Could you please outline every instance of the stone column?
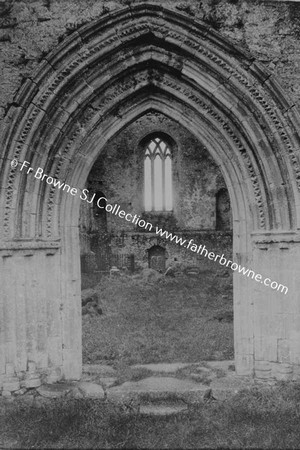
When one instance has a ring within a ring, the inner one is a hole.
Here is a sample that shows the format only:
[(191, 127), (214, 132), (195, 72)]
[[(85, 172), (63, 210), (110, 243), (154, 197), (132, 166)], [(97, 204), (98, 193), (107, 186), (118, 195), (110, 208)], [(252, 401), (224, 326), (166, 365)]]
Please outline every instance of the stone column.
[[(255, 376), (259, 378), (296, 379), (300, 378), (300, 279), (299, 275), (300, 245), (299, 235), (295, 233), (268, 233), (253, 236), (253, 269), (258, 274), (262, 274), (262, 280), (253, 282), (254, 324), (254, 360)], [(265, 282), (272, 286), (265, 286)]]
[[(29, 388), (28, 379), (34, 379), (34, 373), (45, 381), (52, 382), (57, 381), (62, 378), (79, 378), (81, 374), (81, 324), (79, 255), (71, 255), (69, 261), (67, 256), (62, 258), (60, 241), (27, 241), (23, 240), (2, 244), (0, 251), (1, 294), (0, 299), (0, 385), (6, 385), (12, 387), (12, 377), (14, 382), (18, 379), (21, 384), (26, 382)], [(16, 391), (17, 384), (13, 384)], [(70, 240), (74, 243), (71, 235)]]

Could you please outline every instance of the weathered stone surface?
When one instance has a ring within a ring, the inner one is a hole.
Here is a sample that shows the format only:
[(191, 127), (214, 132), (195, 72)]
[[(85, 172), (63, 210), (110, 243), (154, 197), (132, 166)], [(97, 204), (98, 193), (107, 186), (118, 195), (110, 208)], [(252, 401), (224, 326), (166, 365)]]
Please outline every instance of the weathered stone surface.
[(1, 392), (2, 396), (2, 397), (7, 398), (11, 398), (12, 394), (10, 391), (4, 390)]
[(229, 365), (230, 366), (234, 365), (234, 360), (220, 360), (216, 361), (205, 361), (206, 365), (210, 368), (222, 370), (226, 373), (229, 369)]
[(26, 392), (26, 388), (21, 388), (23, 389), (19, 389), (19, 390), (14, 392), (14, 395), (19, 396), (24, 395)]
[(78, 387), (76, 387), (68, 394), (70, 397), (77, 398), (84, 398), (84, 394), (80, 391)]
[(36, 388), (40, 386), (41, 386), (41, 382), (40, 378), (30, 378), (26, 379), (21, 382), (21, 386), (27, 388), (27, 389), (32, 388)]
[(102, 387), (98, 384), (90, 382), (82, 382), (77, 385), (79, 390), (83, 395), (85, 397), (95, 398), (100, 399), (104, 399), (105, 397), (105, 393)]
[(37, 392), (42, 396), (48, 398), (59, 398), (64, 396), (68, 394), (74, 387), (75, 386), (67, 383), (63, 383), (61, 384), (45, 384), (41, 386), (37, 389)]
[(20, 388), (20, 383), (18, 379), (12, 378), (14, 379), (8, 380), (3, 382), (3, 391), (9, 391), (13, 392), (19, 390)]
[(184, 363), (159, 363), (155, 364), (141, 364), (135, 365), (130, 368), (135, 369), (145, 369), (154, 372), (175, 373), (179, 370), (187, 367), (192, 364)]
[(123, 401), (132, 398), (142, 398), (145, 396), (151, 399), (167, 399), (171, 396), (175, 396), (179, 399), (188, 399), (191, 401), (198, 401), (202, 399), (204, 394), (207, 390), (207, 386), (196, 383), (190, 380), (180, 380), (175, 378), (165, 377), (151, 377), (135, 382), (126, 382), (119, 386), (113, 387), (107, 390), (107, 398), (110, 400)]
[(47, 375), (46, 381), (47, 379), (47, 384), (51, 384), (56, 383), (61, 380), (61, 370), (62, 369), (58, 368), (53, 370)]

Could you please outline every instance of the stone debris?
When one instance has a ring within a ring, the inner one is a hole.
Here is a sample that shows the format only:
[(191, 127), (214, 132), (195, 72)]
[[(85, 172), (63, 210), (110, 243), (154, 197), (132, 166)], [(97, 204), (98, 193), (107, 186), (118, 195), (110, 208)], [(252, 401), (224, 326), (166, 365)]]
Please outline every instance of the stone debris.
[(23, 395), (25, 394), (27, 390), (26, 388), (21, 388), (23, 389), (19, 389), (19, 390), (14, 392), (14, 395), (18, 396)]
[(101, 315), (103, 314), (103, 310), (100, 306), (100, 301), (98, 293), (93, 289), (84, 289), (86, 290), (82, 290), (81, 294), (82, 312), (83, 315), (87, 314), (94, 315)]
[[(7, 377), (3, 384), (2, 397), (11, 402), (15, 396), (23, 396), (25, 402), (30, 397), (37, 399), (36, 406), (42, 406), (50, 400), (67, 396), (73, 398), (89, 398), (112, 401), (122, 405), (130, 413), (140, 413), (146, 415), (169, 415), (187, 411), (187, 403), (193, 403), (216, 400), (221, 401), (253, 385), (254, 381), (248, 377), (235, 377), (234, 366), (231, 360), (226, 361), (205, 361), (199, 364), (191, 363), (171, 363), (143, 364), (131, 366), (131, 370), (142, 370), (152, 371), (153, 375), (137, 381), (127, 381), (121, 385), (117, 385), (117, 372), (113, 367), (106, 365), (85, 365), (83, 379), (79, 382), (47, 384), (41, 385), (39, 374), (27, 372), (26, 377), (21, 383), (21, 389), (16, 377)], [(138, 406), (134, 408), (130, 405), (134, 402)]]

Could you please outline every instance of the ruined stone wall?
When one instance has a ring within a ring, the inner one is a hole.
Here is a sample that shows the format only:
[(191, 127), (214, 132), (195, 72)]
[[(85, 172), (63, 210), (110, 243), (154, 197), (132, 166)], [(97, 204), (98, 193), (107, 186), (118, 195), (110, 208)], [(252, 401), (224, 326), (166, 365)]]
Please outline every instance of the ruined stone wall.
[[(92, 169), (88, 181), (88, 187), (91, 192), (102, 191), (110, 204), (118, 203), (127, 212), (142, 216), (144, 211), (143, 180), (144, 147), (139, 145), (142, 139), (153, 133), (165, 132), (174, 142), (172, 150), (174, 212), (174, 221), (164, 224), (178, 230), (216, 229), (216, 196), (218, 191), (226, 186), (220, 170), (204, 147), (195, 139), (191, 133), (174, 121), (159, 113), (150, 113), (136, 121), (108, 143)], [(122, 230), (132, 231), (137, 227), (117, 216), (108, 214), (109, 228), (112, 233)], [(147, 217), (154, 220), (159, 214), (155, 213), (151, 218), (151, 212)], [(163, 225), (163, 218), (159, 217), (158, 225)]]
[[(180, 245), (172, 245), (164, 239), (158, 239), (155, 230), (156, 225), (160, 228), (184, 236), (187, 231), (186, 239), (193, 239), (200, 244), (204, 240), (211, 251), (215, 251), (219, 241), (218, 233), (213, 232), (216, 228), (216, 200), (219, 192), (227, 188), (220, 170), (204, 147), (191, 133), (174, 121), (159, 113), (150, 112), (133, 123), (111, 140), (97, 160), (89, 176), (87, 184), (91, 201), (95, 192), (102, 192), (110, 205), (118, 204), (126, 213), (140, 216), (153, 226), (151, 234), (131, 223), (113, 214), (107, 213), (107, 231), (110, 235), (111, 249), (114, 253), (134, 253), (137, 267), (147, 264), (147, 250), (154, 245), (161, 245), (166, 248), (168, 255), (167, 267), (175, 260), (199, 265), (201, 261), (190, 252), (184, 252)], [(150, 135), (162, 132), (172, 139), (172, 162), (174, 207), (172, 213), (144, 213), (143, 176), (144, 153), (145, 149), (141, 142)], [(86, 253), (90, 250), (97, 251), (91, 243), (97, 232), (104, 232), (93, 213), (93, 205), (83, 201), (81, 205), (80, 224), (81, 254)], [(223, 241), (223, 252), (232, 255), (232, 241), (230, 231)], [(210, 238), (202, 231), (210, 229)], [(96, 207), (95, 212), (104, 213)], [(90, 245), (87, 244), (90, 235)], [(226, 229), (230, 229), (229, 222)], [(95, 207), (95, 197), (93, 202)]]

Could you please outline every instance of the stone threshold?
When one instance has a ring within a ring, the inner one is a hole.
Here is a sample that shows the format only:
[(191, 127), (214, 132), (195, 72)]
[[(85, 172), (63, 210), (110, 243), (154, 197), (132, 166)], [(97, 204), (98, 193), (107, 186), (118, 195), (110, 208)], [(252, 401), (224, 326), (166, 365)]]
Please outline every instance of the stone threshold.
[(140, 379), (136, 378), (118, 384), (118, 371), (109, 365), (97, 364), (83, 365), (83, 376), (80, 381), (68, 382), (60, 382), (35, 386), (21, 392), (11, 392), (4, 396), (11, 400), (15, 397), (26, 394), (37, 406), (45, 404), (53, 399), (65, 397), (79, 399), (87, 398), (115, 403), (128, 413), (138, 413), (144, 415), (167, 415), (187, 413), (189, 405), (209, 401), (222, 401), (244, 389), (248, 389), (254, 385), (254, 380), (247, 377), (240, 377), (235, 374), (233, 361), (203, 361), (199, 363), (174, 363), (140, 364), (129, 367), (131, 373), (140, 375)]

